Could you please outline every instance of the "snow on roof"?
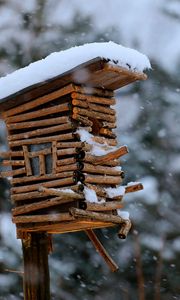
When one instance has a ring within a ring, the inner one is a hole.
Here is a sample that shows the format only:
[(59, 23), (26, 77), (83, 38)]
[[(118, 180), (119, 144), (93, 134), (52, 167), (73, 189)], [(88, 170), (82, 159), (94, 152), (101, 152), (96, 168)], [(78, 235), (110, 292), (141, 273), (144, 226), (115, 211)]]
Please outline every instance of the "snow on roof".
[(137, 51), (133, 49), (127, 48), (110, 41), (111, 42), (99, 43), (91, 43), (73, 47), (69, 49), (62, 51), (53, 53), (41, 60), (37, 61), (6, 76), (0, 79), (0, 99), (4, 98), (34, 84), (39, 83), (54, 77), (68, 71), (81, 64), (94, 58), (99, 57), (106, 59), (111, 63), (131, 70), (137, 72), (143, 72), (143, 70), (151, 68), (150, 62), (146, 56)]

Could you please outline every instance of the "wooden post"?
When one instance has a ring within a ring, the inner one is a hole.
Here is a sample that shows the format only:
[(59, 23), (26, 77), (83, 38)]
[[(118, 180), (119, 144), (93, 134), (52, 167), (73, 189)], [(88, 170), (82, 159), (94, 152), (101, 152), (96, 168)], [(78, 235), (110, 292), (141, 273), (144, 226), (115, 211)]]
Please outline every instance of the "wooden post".
[(48, 257), (48, 236), (44, 233), (28, 233), (26, 238), (22, 240), (23, 255), (24, 263), (24, 280), (23, 284), (24, 292), (24, 300), (50, 300), (50, 280), (49, 276)]

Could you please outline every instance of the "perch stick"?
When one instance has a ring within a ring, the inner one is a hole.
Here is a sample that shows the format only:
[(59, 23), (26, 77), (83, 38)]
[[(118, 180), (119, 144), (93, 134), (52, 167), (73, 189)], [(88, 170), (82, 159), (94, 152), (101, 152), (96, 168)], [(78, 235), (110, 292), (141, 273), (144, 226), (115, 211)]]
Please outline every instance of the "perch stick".
[(72, 133), (69, 133), (65, 134), (57, 135), (46, 137), (41, 137), (29, 139), (25, 139), (16, 141), (9, 141), (9, 145), (12, 147), (20, 146), (23, 145), (34, 144), (38, 144), (52, 142), (55, 140), (59, 141), (62, 140), (62, 141), (66, 140), (70, 140), (74, 138), (73, 134)]
[(119, 176), (108, 176), (92, 175), (88, 175), (90, 174), (86, 175), (85, 174), (85, 178), (84, 182), (87, 183), (100, 184), (109, 185), (113, 184), (111, 185), (117, 185), (121, 183), (122, 182), (122, 178)]
[(23, 104), (17, 107), (11, 109), (4, 113), (5, 117), (6, 117), (18, 114), (25, 111), (36, 108), (37, 107), (51, 101), (56, 99), (67, 94), (72, 92), (74, 89), (72, 85), (71, 84), (66, 86), (65, 87), (44, 96), (40, 97), (36, 99), (26, 103), (25, 105)]
[(71, 97), (74, 99), (84, 100), (90, 102), (94, 103), (98, 103), (98, 104), (100, 103), (106, 105), (114, 105), (116, 102), (117, 101), (113, 98), (107, 98), (94, 96), (81, 94), (76, 92), (72, 92), (74, 93), (71, 93)]
[(103, 113), (95, 112), (96, 111), (91, 111), (86, 109), (75, 107), (73, 109), (73, 114), (80, 114), (80, 115), (88, 117), (93, 118), (104, 120), (111, 121), (109, 122), (114, 122), (116, 121), (116, 117), (114, 116)]
[(85, 211), (84, 210), (73, 207), (72, 206), (69, 210), (73, 217), (74, 216), (76, 218), (82, 218), (94, 220), (100, 221), (113, 223), (115, 224), (119, 224), (126, 223), (127, 220), (125, 220), (119, 216), (117, 216), (109, 214), (101, 213), (97, 212)]
[(136, 183), (138, 184), (133, 184), (125, 187), (125, 193), (129, 193), (138, 191), (143, 189), (143, 185), (140, 183)]
[(13, 123), (7, 124), (7, 128), (10, 130), (25, 129), (23, 128), (43, 127), (51, 125), (64, 124), (65, 124), (70, 122), (70, 118), (67, 116), (61, 116), (63, 117), (50, 118), (42, 120), (30, 121), (17, 123)]
[(29, 216), (31, 215), (25, 216), (21, 216), (13, 217), (12, 219), (13, 223), (31, 223), (48, 222), (61, 222), (73, 220), (75, 219), (68, 213), (58, 213), (60, 214), (44, 215), (35, 215)]
[(111, 160), (116, 159), (128, 153), (128, 148), (125, 146), (120, 147), (118, 150), (116, 150), (108, 153), (108, 154), (101, 156), (94, 156), (94, 159), (93, 164), (98, 165), (102, 164), (106, 161), (107, 161)]
[(53, 126), (41, 129), (36, 129), (32, 131), (23, 133), (16, 134), (14, 135), (10, 135), (8, 139), (9, 140), (14, 141), (12, 140), (27, 139), (31, 137), (34, 137), (42, 135), (49, 134), (61, 131), (70, 130), (72, 130), (72, 124), (70, 123), (65, 123), (67, 124), (62, 124), (55, 126)]
[(124, 222), (122, 224), (120, 229), (118, 233), (118, 237), (121, 239), (125, 239), (126, 238), (128, 234), (130, 229), (131, 229), (131, 221), (129, 220), (124, 220)]
[(64, 112), (69, 111), (69, 107), (68, 103), (64, 103), (62, 104), (61, 104), (39, 110), (23, 114), (21, 114), (14, 116), (8, 117), (6, 120), (7, 123), (13, 123), (20, 122), (37, 118), (44, 116), (46, 116), (50, 114)]
[[(102, 165), (108, 166), (115, 167), (119, 165), (119, 161), (115, 159), (116, 160), (113, 160), (107, 161), (101, 164)], [(84, 160), (84, 161), (89, 163), (93, 163), (94, 157), (93, 155), (86, 153)]]
[(107, 264), (112, 272), (114, 272), (118, 270), (119, 269), (117, 265), (110, 256), (105, 249), (97, 237), (93, 230), (89, 229), (87, 230), (85, 230), (85, 231), (95, 248), (99, 254), (100, 254)]

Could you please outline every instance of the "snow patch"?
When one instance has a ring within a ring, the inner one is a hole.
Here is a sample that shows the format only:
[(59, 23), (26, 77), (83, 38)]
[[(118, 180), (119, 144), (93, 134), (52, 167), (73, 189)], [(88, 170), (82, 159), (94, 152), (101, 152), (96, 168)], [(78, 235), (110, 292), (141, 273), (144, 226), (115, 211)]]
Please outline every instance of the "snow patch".
[(91, 203), (98, 203), (98, 199), (95, 191), (86, 187), (84, 189), (84, 194), (86, 201), (90, 202)]
[(105, 188), (105, 190), (109, 198), (113, 198), (119, 196), (123, 196), (125, 192), (125, 188), (124, 186), (120, 186), (116, 188)]
[(91, 151), (90, 151), (92, 155), (99, 156), (104, 155), (117, 149), (118, 148), (114, 147), (108, 146), (106, 142), (103, 144), (98, 143), (93, 140), (94, 136), (91, 134), (86, 130), (81, 128), (76, 131), (77, 134), (79, 134), (80, 138), (81, 141), (84, 142), (89, 143), (87, 144), (92, 145), (92, 147)]
[(126, 220), (129, 220), (129, 212), (120, 210), (121, 209), (117, 209), (117, 213), (119, 217), (120, 216), (122, 219)]
[(143, 72), (143, 70), (151, 68), (150, 62), (146, 56), (137, 51), (133, 49), (127, 48), (110, 41), (111, 42), (99, 43), (91, 43), (73, 47), (69, 49), (62, 51), (53, 53), (41, 60), (37, 61), (6, 76), (0, 79), (0, 98), (4, 98), (25, 88), (32, 85), (49, 79), (68, 71), (81, 64), (97, 57), (109, 60), (111, 65), (117, 65), (133, 71), (139, 72)]

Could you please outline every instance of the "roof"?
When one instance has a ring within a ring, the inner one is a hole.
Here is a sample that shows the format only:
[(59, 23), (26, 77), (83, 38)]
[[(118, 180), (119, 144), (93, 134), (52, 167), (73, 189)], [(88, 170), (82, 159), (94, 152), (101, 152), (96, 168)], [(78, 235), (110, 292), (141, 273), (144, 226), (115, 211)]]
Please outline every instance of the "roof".
[(39, 83), (34, 84), (23, 89), (4, 98), (0, 99), (0, 108), (1, 112), (39, 97), (58, 89), (70, 83), (81, 84), (86, 86), (102, 88), (111, 90), (115, 90), (123, 86), (133, 82), (137, 80), (144, 80), (148, 77), (142, 72), (137, 72), (121, 67), (115, 65), (111, 65), (107, 60), (98, 57), (93, 59), (79, 65), (64, 73)]

